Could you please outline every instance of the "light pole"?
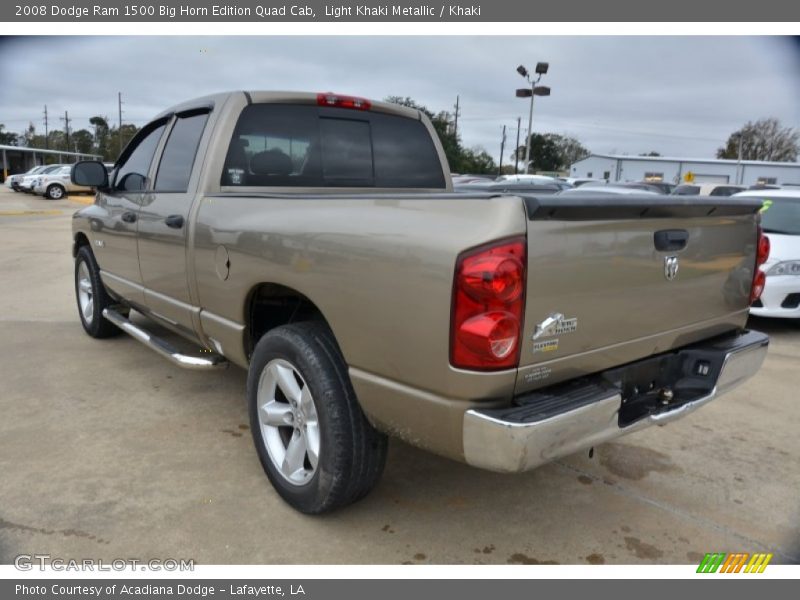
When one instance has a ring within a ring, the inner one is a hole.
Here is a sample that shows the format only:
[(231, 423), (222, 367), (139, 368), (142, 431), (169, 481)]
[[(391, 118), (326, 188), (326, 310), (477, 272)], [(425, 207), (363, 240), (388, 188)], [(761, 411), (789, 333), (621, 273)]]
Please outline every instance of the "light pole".
[(534, 80), (531, 78), (530, 74), (523, 65), (517, 66), (517, 72), (530, 83), (530, 89), (526, 88), (517, 89), (516, 96), (521, 98), (530, 97), (529, 120), (525, 159), (525, 174), (529, 173), (530, 167), (530, 156), (532, 132), (532, 119), (535, 96), (549, 96), (551, 91), (549, 87), (545, 86), (537, 86), (543, 75), (548, 73), (549, 63), (545, 62), (538, 62), (536, 65), (535, 74), (539, 76)]

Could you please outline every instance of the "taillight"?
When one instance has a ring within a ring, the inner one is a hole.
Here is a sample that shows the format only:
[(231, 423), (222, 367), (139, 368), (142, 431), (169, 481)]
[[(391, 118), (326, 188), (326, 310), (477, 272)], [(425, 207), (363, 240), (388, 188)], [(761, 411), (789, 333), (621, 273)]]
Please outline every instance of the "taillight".
[(452, 311), (450, 361), (454, 367), (476, 370), (498, 370), (516, 367), (519, 362), (520, 340), (524, 307), (526, 248), (526, 238), (514, 238), (464, 252), (458, 258), (456, 265)]
[(351, 96), (347, 96), (330, 93), (319, 93), (317, 96), (317, 105), (322, 106), (334, 107), (359, 110), (369, 110), (371, 107), (371, 102), (365, 99)]
[(759, 226), (757, 230), (757, 237), (756, 260), (753, 279), (751, 287), (750, 300), (751, 304), (760, 298), (764, 289), (766, 281), (766, 274), (759, 268), (769, 259), (770, 247), (770, 243), (769, 239), (763, 232), (762, 228)]
[(769, 238), (764, 233), (760, 226), (758, 229), (757, 266), (763, 265), (768, 260), (770, 252), (771, 246)]

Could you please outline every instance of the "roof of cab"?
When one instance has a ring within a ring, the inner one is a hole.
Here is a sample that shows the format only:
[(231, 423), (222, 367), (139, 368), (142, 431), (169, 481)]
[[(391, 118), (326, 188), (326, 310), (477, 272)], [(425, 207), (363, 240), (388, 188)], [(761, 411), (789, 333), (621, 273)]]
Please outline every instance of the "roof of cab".
[[(164, 118), (175, 113), (204, 108), (212, 108), (234, 94), (244, 94), (250, 103), (276, 103), (317, 104), (317, 92), (279, 91), (248, 91), (240, 90), (214, 94), (192, 99), (173, 106), (159, 113), (154, 119)], [(409, 118), (420, 119), (421, 114), (419, 110), (392, 103), (367, 99), (370, 103), (370, 111), (397, 115)], [(351, 95), (332, 93), (336, 95), (349, 96)], [(329, 95), (333, 92), (321, 92)]]

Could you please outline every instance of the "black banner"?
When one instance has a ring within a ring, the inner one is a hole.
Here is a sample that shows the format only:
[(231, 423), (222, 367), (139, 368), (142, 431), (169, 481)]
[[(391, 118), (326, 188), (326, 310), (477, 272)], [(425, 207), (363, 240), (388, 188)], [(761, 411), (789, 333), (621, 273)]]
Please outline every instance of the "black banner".
[(282, 598), (297, 600), (342, 600), (371, 599), (392, 600), (457, 598), (461, 600), (492, 600), (497, 599), (565, 597), (603, 598), (622, 593), (626, 597), (645, 597), (649, 600), (674, 600), (675, 596), (686, 598), (724, 594), (728, 600), (766, 595), (791, 597), (792, 580), (723, 578), (717, 576), (712, 580), (482, 580), (422, 580), (418, 579), (370, 580), (199, 580), (195, 579), (175, 580), (79, 580), (75, 579), (53, 580), (0, 581), (0, 596), (6, 600), (84, 600), (92, 598), (104, 600), (129, 600), (133, 598), (150, 598), (154, 600), (206, 600), (210, 598), (232, 600), (260, 598), (267, 600)]
[(521, 2), (517, 0), (494, 0), (490, 2), (442, 1), (306, 0), (296, 3), (262, 0), (143, 0), (131, 3), (105, 0), (61, 0), (42, 2), (20, 1), (0, 4), (0, 21), (21, 22), (267, 22), (535, 22), (551, 21), (578, 22), (785, 22), (800, 21), (800, 3), (781, 0), (763, 0), (757, 3), (740, 1), (721, 3), (715, 0), (673, 0), (669, 2), (642, 2), (638, 0), (608, 0), (604, 2), (581, 0), (570, 2)]

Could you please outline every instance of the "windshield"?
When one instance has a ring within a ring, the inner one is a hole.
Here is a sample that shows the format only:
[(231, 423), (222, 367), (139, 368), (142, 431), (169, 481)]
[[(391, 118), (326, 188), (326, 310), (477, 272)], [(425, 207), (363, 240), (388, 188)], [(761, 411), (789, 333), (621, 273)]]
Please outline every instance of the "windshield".
[(792, 235), (800, 235), (800, 194), (796, 197), (771, 197), (765, 196), (760, 198), (764, 201), (764, 205), (761, 211), (762, 223), (762, 227), (765, 233), (772, 233)]

